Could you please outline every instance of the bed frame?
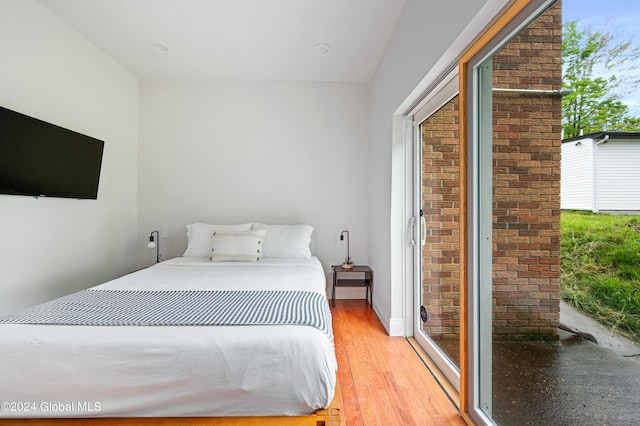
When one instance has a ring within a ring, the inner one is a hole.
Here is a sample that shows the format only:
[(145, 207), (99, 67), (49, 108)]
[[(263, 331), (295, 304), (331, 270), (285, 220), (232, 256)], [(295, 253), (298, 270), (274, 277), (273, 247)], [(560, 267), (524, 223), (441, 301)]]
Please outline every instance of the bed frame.
[(112, 426), (194, 426), (341, 426), (341, 410), (342, 404), (339, 384), (336, 383), (334, 397), (329, 407), (325, 409), (321, 409), (307, 416), (274, 416), (252, 417), (170, 418), (92, 418), (20, 419), (4, 419), (0, 416), (0, 425), (5, 426), (13, 425), (44, 426), (55, 425)]

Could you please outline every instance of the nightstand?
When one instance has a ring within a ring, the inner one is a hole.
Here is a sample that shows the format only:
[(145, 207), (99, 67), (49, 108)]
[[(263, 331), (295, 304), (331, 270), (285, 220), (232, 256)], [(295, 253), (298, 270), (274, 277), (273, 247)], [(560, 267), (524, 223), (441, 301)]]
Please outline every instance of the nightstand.
[[(336, 287), (366, 287), (366, 299), (372, 306), (373, 286), (373, 271), (369, 266), (361, 265), (354, 265), (353, 268), (347, 269), (342, 268), (340, 265), (332, 265), (333, 278), (332, 291), (332, 302), (335, 307), (335, 297)], [(347, 276), (354, 275), (357, 273), (364, 278), (341, 278), (340, 275)]]

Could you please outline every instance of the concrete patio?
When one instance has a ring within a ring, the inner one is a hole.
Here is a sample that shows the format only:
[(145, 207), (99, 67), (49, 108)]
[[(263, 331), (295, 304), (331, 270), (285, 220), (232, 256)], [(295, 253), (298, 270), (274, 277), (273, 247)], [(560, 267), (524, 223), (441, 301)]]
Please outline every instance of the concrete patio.
[(541, 342), (495, 342), (493, 354), (493, 390), (494, 394), (493, 417), (498, 425), (640, 425), (640, 407), (637, 402), (640, 391), (640, 345), (613, 333), (565, 304), (561, 304), (561, 321), (597, 338), (598, 344), (561, 330), (559, 341), (551, 343)]

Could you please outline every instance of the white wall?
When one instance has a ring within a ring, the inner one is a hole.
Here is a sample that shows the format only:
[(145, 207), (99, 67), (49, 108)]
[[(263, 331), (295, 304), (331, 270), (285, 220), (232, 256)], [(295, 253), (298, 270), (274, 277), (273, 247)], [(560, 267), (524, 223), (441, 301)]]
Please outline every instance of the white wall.
[[(144, 234), (167, 226), (170, 238), (160, 241), (163, 258), (181, 256), (186, 247), (186, 224), (196, 222), (225, 224), (244, 222), (287, 223), (308, 223), (315, 227), (314, 238), (315, 251), (325, 267), (342, 262), (347, 249), (339, 240), (340, 230), (350, 230), (351, 255), (358, 264), (369, 262), (368, 209), (368, 85), (343, 83), (196, 81), (141, 81), (140, 87), (139, 195), (139, 230)], [(154, 262), (155, 251), (150, 249), (142, 263)]]
[(594, 161), (593, 157), (594, 149), (594, 141), (588, 138), (578, 141), (562, 142), (561, 161), (561, 209), (592, 210), (594, 206)]
[[(459, 45), (452, 49), (467, 24), (486, 3), (503, 3), (507, 0), (435, 2), (408, 0), (371, 85), (279, 82), (141, 82), (139, 107), (137, 101), (136, 78), (83, 39), (33, 0), (4, 0), (0, 5), (0, 53), (4, 63), (0, 70), (0, 104), (108, 141), (98, 202), (0, 197), (3, 278), (0, 289), (11, 307), (0, 301), (0, 311), (30, 304), (111, 278), (138, 266), (153, 263), (155, 252), (138, 249), (151, 230), (167, 227), (171, 238), (160, 241), (164, 258), (181, 255), (186, 243), (184, 224), (196, 221), (227, 223), (242, 221), (285, 222), (308, 222), (316, 227), (315, 249), (326, 267), (343, 259), (345, 248), (337, 238), (342, 228), (351, 230), (351, 254), (357, 263), (370, 263), (376, 275), (374, 305), (386, 328), (396, 335), (403, 320), (403, 292), (402, 237), (406, 231), (405, 218), (397, 215), (403, 200), (404, 148), (392, 123), (401, 105), (433, 81), (434, 65), (455, 60)], [(140, 117), (139, 147), (135, 147), (138, 110)], [(452, 18), (433, 20), (432, 16), (448, 16)], [(38, 250), (31, 248), (38, 239)]]
[(597, 146), (597, 183), (597, 210), (602, 211), (640, 211), (640, 140), (629, 140), (611, 139)]
[(36, 199), (29, 197), (0, 195), (0, 315), (96, 284), (131, 271), (140, 243), (137, 234), (137, 78), (80, 36), (40, 4), (31, 0), (1, 0), (0, 5), (0, 105), (105, 141), (105, 146), (98, 200)]
[(640, 157), (640, 141), (632, 140), (610, 139), (604, 143), (599, 139), (588, 138), (562, 143), (561, 176), (561, 209), (585, 210), (594, 212), (609, 211), (640, 211), (640, 169), (637, 164)]
[(506, 4), (507, 0), (440, 2), (429, 2), (418, 0), (408, 0), (387, 47), (371, 85), (369, 165), (370, 181), (370, 224), (371, 265), (376, 273), (376, 292), (374, 296), (374, 307), (384, 326), (391, 335), (402, 335), (409, 332), (404, 321), (406, 315), (405, 311), (413, 308), (405, 304), (412, 288), (405, 288), (405, 282), (411, 282), (411, 270), (407, 270), (405, 256), (411, 249), (407, 239), (408, 227), (405, 193), (412, 190), (405, 185), (408, 170), (407, 153), (403, 134), (401, 117), (426, 88), (435, 83), (437, 79), (450, 65), (455, 63), (465, 48)]

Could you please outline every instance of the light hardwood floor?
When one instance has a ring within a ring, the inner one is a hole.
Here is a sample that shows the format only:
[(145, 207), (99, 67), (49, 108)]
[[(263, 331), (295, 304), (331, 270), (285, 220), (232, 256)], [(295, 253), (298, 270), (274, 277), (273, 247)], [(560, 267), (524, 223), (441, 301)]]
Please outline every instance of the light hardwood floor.
[(338, 300), (332, 310), (336, 351), (339, 369), (338, 374), (342, 398), (342, 424), (347, 426), (392, 425), (466, 425), (457, 410), (409, 344), (405, 338), (388, 336), (372, 308), (363, 300)]

